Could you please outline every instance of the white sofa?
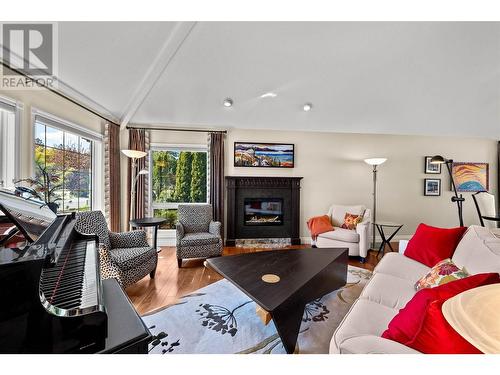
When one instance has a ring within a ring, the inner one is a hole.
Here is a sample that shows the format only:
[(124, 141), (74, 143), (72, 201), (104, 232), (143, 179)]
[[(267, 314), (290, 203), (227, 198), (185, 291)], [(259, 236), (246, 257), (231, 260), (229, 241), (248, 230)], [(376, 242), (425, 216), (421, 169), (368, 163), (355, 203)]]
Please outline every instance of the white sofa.
[[(396, 342), (380, 337), (392, 319), (416, 293), (414, 286), (415, 282), (427, 273), (430, 268), (403, 255), (408, 241), (400, 241), (400, 253), (387, 253), (374, 270), (373, 276), (334, 333), (330, 345), (330, 353), (341, 354), (383, 353), (406, 354), (419, 352)], [(495, 236), (488, 228), (477, 226), (471, 226), (464, 235), (456, 249), (452, 259), (457, 266), (466, 268), (469, 273), (474, 274), (489, 272), (500, 272), (500, 238)]]
[[(325, 248), (340, 247), (349, 249), (349, 256), (360, 256), (363, 263), (370, 247), (370, 236), (372, 232), (371, 217), (371, 210), (362, 205), (332, 205), (329, 210), (327, 215), (330, 217), (334, 230), (320, 234), (317, 239), (316, 244), (317, 248)], [(341, 229), (346, 213), (357, 215), (364, 214), (363, 219), (357, 226), (355, 230)]]

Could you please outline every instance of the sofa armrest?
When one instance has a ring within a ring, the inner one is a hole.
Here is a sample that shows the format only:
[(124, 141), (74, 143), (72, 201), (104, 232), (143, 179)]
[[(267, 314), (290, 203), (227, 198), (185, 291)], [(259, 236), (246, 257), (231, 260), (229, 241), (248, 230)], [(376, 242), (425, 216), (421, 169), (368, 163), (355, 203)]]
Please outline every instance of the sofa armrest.
[(399, 247), (398, 252), (403, 255), (409, 242), (409, 240), (400, 240), (399, 243)]
[(370, 231), (369, 231), (371, 223), (368, 221), (363, 221), (359, 223), (358, 223), (356, 227), (356, 232), (358, 233), (359, 237), (359, 253), (360, 257), (365, 258), (367, 257), (369, 246), (370, 248), (369, 241), (370, 243), (369, 235)]
[(180, 244), (181, 239), (184, 237), (185, 233), (184, 227), (183, 227), (182, 223), (178, 222), (176, 224), (176, 243), (178, 247)]
[(150, 246), (148, 245), (147, 239), (146, 232), (142, 230), (133, 230), (135, 231), (123, 232), (121, 233), (109, 232), (109, 236), (111, 244), (111, 249), (118, 248), (146, 247)]
[(213, 221), (211, 221), (209, 225), (209, 233), (219, 236), (221, 235), (221, 222)]
[(362, 335), (347, 339), (340, 344), (340, 354), (421, 354), (421, 353), (411, 348), (394, 341), (373, 335)]

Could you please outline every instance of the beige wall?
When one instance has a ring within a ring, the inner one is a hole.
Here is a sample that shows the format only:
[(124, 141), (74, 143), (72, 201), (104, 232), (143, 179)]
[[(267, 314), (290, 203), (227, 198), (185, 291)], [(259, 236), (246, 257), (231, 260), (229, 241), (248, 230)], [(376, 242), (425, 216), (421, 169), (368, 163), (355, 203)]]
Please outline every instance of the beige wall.
[[(301, 237), (308, 237), (306, 218), (327, 212), (329, 205), (333, 203), (346, 204), (364, 204), (371, 208), (372, 200), (372, 176), (371, 167), (363, 162), (365, 158), (379, 156), (388, 158), (387, 162), (379, 167), (378, 180), (378, 219), (403, 223), (400, 239), (413, 234), (417, 225), (422, 222), (437, 226), (448, 227), (458, 225), (456, 205), (449, 202), (452, 194), (447, 173), (444, 167), (440, 175), (424, 175), (424, 156), (439, 154), (457, 161), (484, 162), (490, 163), (490, 191), (497, 193), (497, 141), (489, 139), (448, 137), (351, 134), (308, 132), (293, 132), (253, 130), (228, 130), (226, 141), (226, 175), (283, 176), (303, 176), (301, 196)], [(233, 166), (233, 145), (234, 141), (295, 143), (295, 169), (260, 168), (237, 168)], [(206, 143), (206, 133), (196, 133), (161, 131), (152, 131), (151, 143), (189, 144)], [(427, 197), (423, 195), (424, 178), (442, 178), (442, 195), (438, 197)], [(466, 200), (464, 204), (464, 217), (466, 225), (479, 223), (470, 192), (464, 194)]]
[[(482, 162), (490, 162), (490, 191), (497, 193), (497, 142), (493, 140), (466, 138), (353, 134), (241, 130), (231, 130), (227, 137), (226, 160), (226, 175), (299, 176), (303, 177), (301, 199), (301, 236), (308, 237), (308, 231), (305, 223), (308, 217), (326, 213), (330, 204), (364, 204), (371, 207), (372, 201), (372, 176), (371, 167), (362, 161), (369, 157), (385, 157), (389, 160), (378, 169), (378, 219), (399, 222), (405, 225), (400, 232), (403, 236), (412, 234), (419, 223), (423, 222), (436, 226), (449, 227), (458, 225), (456, 205), (451, 203), (450, 181), (444, 168), (440, 175), (424, 175), (424, 156), (439, 154), (457, 161)], [(295, 169), (258, 168), (234, 168), (233, 163), (233, 141), (270, 142), (295, 143)], [(438, 197), (427, 197), (423, 195), (424, 178), (436, 178), (442, 179), (442, 195)], [(470, 192), (464, 194), (466, 200), (464, 204), (464, 220), (466, 225), (479, 224)]]

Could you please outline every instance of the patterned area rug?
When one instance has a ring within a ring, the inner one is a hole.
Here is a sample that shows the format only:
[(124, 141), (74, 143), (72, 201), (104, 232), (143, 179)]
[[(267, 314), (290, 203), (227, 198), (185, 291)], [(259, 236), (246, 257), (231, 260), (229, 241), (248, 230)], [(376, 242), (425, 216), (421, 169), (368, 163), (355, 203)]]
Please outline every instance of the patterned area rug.
[[(260, 353), (265, 354), (286, 353), (272, 321), (266, 327), (256, 313), (256, 304), (228, 281), (221, 280), (184, 297), (176, 304), (142, 317), (154, 337), (149, 347), (149, 352), (159, 354), (187, 354)], [(346, 286), (308, 304), (305, 308), (296, 349), (296, 353), (328, 353), (330, 341), (335, 330), (353, 303), (359, 296), (364, 286), (371, 276), (371, 272), (357, 267), (348, 266), (348, 282)]]

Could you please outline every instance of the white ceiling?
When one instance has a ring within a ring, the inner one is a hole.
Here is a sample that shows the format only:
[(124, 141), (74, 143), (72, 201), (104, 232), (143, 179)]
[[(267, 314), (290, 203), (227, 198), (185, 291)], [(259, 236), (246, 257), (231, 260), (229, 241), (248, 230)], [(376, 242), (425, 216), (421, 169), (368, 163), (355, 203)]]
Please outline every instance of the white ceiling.
[[(500, 139), (500, 23), (456, 22), (213, 22), (184, 23), (168, 22), (114, 22), (96, 23), (64, 22), (59, 24), (59, 77), (65, 84), (61, 89), (118, 120), (132, 123), (189, 127), (246, 128), (404, 134), (469, 135)], [(224, 107), (221, 101), (230, 96), (235, 104), (230, 108)], [(262, 99), (260, 95), (270, 90), (278, 97)], [(311, 112), (303, 112), (302, 107), (307, 102), (314, 104)]]

